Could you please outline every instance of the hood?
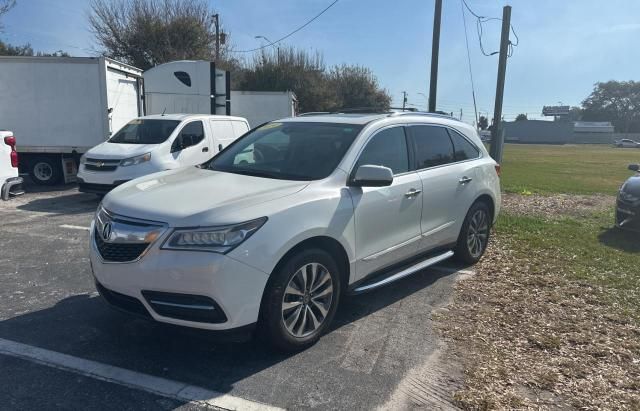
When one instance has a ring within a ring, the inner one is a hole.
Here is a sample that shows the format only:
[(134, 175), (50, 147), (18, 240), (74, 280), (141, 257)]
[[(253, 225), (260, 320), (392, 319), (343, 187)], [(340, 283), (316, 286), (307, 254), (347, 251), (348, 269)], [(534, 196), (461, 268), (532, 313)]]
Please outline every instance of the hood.
[(86, 154), (87, 157), (101, 159), (123, 159), (140, 155), (150, 152), (159, 146), (159, 144), (125, 144), (105, 142), (90, 149)]
[[(232, 211), (236, 214), (240, 210), (296, 193), (304, 188), (309, 182), (279, 180), (241, 175), (191, 167), (184, 169), (167, 171), (154, 174), (128, 182), (116, 188), (104, 198), (103, 205), (107, 210), (120, 215), (163, 222), (175, 227), (212, 225), (233, 223), (241, 221), (225, 221), (225, 214)], [(247, 214), (246, 220), (261, 217)]]
[(632, 196), (636, 198), (640, 198), (640, 174), (638, 174), (630, 178), (624, 183), (621, 189), (621, 192), (625, 193)]

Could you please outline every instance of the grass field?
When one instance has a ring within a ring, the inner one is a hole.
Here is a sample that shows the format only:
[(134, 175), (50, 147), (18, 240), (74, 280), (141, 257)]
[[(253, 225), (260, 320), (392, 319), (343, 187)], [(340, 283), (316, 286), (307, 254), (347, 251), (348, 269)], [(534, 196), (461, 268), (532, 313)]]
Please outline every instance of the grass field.
[(504, 153), (502, 167), (502, 187), (505, 192), (519, 193), (528, 192), (544, 194), (559, 193), (593, 194), (597, 193), (614, 195), (619, 187), (632, 173), (626, 169), (629, 163), (640, 163), (640, 149), (621, 149), (603, 145), (526, 145), (506, 144)]
[(465, 385), (455, 396), (462, 409), (640, 409), (640, 272), (640, 234), (621, 231), (613, 228), (616, 189), (632, 174), (626, 167), (631, 163), (640, 163), (640, 150), (594, 146), (506, 145), (502, 167), (502, 190), (513, 194), (503, 196), (503, 209), (494, 230), (492, 244), (477, 268), (477, 274), (464, 282), (457, 289), (454, 302), (441, 321), (445, 333), (455, 341), (454, 355), (464, 360)]

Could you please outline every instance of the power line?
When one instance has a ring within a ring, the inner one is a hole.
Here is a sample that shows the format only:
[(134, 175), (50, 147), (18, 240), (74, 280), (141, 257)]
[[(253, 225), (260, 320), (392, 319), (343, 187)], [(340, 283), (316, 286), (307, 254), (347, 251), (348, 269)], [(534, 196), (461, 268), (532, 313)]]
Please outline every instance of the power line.
[[(464, 6), (469, 12), (472, 15), (476, 18), (476, 25), (479, 41), (479, 46), (481, 51), (484, 56), (492, 56), (499, 53), (498, 51), (487, 53), (484, 48), (482, 41), (482, 37), (484, 32), (483, 27), (483, 23), (494, 20), (501, 21), (503, 19), (496, 17), (490, 17), (482, 16), (474, 12), (467, 3), (466, 0), (461, 0)], [(517, 41), (514, 43), (509, 40), (508, 51), (507, 55), (510, 57), (513, 55), (513, 48), (518, 46), (519, 42), (519, 37), (518, 37), (512, 24), (510, 24), (510, 29)]]
[(335, 0), (330, 4), (318, 14), (298, 28), (286, 35), (269, 44), (259, 47), (253, 49), (233, 51), (233, 52), (238, 53), (247, 53), (257, 51), (274, 45), (290, 37), (304, 28), (310, 24), (322, 15), (338, 2), (340, 0)]
[(475, 119), (477, 125), (478, 122), (478, 115), (476, 103), (475, 89), (473, 76), (469, 45), (467, 30), (466, 19), (464, 9), (464, 0), (461, 0), (461, 9), (462, 13), (464, 30), (465, 34), (465, 41), (467, 53), (469, 73), (470, 77), (472, 91), (472, 95), (474, 107)]

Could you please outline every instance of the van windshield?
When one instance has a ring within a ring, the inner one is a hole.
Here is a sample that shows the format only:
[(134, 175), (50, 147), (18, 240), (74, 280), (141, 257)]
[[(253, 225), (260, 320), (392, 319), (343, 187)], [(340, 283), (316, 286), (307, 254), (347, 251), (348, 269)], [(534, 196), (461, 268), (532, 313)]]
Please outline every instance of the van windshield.
[(307, 181), (325, 178), (333, 172), (363, 126), (361, 125), (312, 122), (272, 122), (251, 131), (219, 154), (211, 161), (209, 168), (213, 170), (268, 178)]
[(159, 144), (167, 140), (168, 138), (181, 121), (175, 120), (147, 119), (134, 119), (127, 124), (122, 128), (112, 137), (107, 141), (111, 143), (130, 144)]

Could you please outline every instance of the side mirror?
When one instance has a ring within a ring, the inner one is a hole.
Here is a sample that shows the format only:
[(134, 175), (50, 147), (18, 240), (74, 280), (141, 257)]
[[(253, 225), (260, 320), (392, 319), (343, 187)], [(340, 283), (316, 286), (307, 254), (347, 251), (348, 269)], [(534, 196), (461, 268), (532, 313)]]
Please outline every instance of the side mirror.
[(182, 135), (178, 135), (174, 141), (171, 148), (171, 153), (179, 152), (188, 147), (188, 145), (186, 145), (186, 142)]
[(351, 180), (350, 185), (362, 187), (382, 187), (391, 185), (393, 181), (393, 173), (391, 169), (383, 166), (369, 165), (362, 165), (356, 170), (355, 174)]
[(640, 165), (638, 164), (630, 164), (628, 167), (628, 169), (632, 171), (639, 172), (640, 170)]

